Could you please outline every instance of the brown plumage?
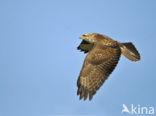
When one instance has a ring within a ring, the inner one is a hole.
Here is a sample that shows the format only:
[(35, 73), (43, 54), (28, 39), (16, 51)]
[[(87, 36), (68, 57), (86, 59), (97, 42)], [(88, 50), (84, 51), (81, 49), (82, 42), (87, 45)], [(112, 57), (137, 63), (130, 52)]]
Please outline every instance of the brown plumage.
[(93, 100), (92, 99), (93, 96), (96, 92), (102, 85), (108, 77), (112, 72), (116, 66), (120, 58), (121, 53), (130, 60), (133, 61), (138, 61), (140, 60), (140, 56), (137, 50), (133, 44), (131, 43), (122, 43), (115, 41), (108, 37), (107, 36), (96, 33), (88, 33), (81, 36), (79, 37), (84, 40), (81, 43), (78, 47), (79, 50), (84, 51), (84, 53), (88, 53), (84, 61), (83, 66), (79, 75), (79, 77), (77, 83), (78, 88), (77, 93), (77, 95), (80, 95), (80, 99), (84, 98), (85, 101), (89, 95), (89, 100)]

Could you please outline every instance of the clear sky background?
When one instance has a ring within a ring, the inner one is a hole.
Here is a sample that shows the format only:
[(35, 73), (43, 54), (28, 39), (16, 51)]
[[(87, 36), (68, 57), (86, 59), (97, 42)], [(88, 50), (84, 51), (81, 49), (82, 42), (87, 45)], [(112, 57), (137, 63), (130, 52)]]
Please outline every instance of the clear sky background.
[[(121, 113), (123, 103), (130, 107), (131, 104), (145, 106), (152, 106), (156, 108), (156, 24), (156, 0), (0, 0), (0, 116), (56, 116), (54, 115), (78, 116), (126, 116)], [(104, 34), (118, 41), (125, 42), (131, 41), (135, 44), (141, 55), (141, 61), (137, 63), (132, 62), (122, 56), (118, 65), (109, 78), (96, 94), (91, 102), (87, 101), (80, 101), (76, 94), (77, 90), (76, 83), (85, 55), (76, 49), (80, 42), (79, 36), (84, 33), (90, 33), (95, 32)]]

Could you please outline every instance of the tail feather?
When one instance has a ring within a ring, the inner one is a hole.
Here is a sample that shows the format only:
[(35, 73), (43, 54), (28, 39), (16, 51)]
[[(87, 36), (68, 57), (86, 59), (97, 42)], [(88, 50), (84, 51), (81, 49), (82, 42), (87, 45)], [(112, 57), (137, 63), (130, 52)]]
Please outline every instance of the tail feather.
[(124, 56), (130, 60), (135, 62), (140, 60), (140, 55), (135, 46), (130, 42), (126, 43), (121, 43), (119, 44), (120, 46), (121, 51)]

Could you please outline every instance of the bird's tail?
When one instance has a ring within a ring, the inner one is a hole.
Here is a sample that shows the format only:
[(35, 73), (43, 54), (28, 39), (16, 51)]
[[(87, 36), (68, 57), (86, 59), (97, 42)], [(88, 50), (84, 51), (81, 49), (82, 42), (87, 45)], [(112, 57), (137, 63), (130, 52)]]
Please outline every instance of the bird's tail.
[(135, 62), (140, 60), (140, 55), (136, 48), (131, 42), (126, 42), (128, 43), (121, 43), (119, 44), (120, 46), (121, 51), (124, 56), (130, 60)]

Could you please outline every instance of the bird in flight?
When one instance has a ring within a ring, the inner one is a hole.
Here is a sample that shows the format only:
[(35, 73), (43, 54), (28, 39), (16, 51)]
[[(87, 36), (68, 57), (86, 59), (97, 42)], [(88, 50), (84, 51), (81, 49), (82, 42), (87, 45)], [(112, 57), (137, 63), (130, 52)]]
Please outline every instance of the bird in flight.
[(125, 43), (121, 43), (112, 39), (109, 37), (101, 34), (95, 33), (88, 33), (80, 36), (80, 37), (82, 40), (82, 41), (78, 47), (77, 48), (77, 49), (82, 51), (87, 54), (85, 59), (81, 70), (77, 81), (78, 90), (77, 91), (77, 95), (80, 95), (80, 101), (83, 97), (85, 101), (89, 95), (89, 100), (92, 100), (93, 94), (94, 96), (97, 91), (103, 84), (105, 82), (116, 66), (120, 58), (121, 54), (122, 54), (127, 58), (130, 60), (135, 62), (140, 60), (140, 55), (135, 46), (130, 42)]

